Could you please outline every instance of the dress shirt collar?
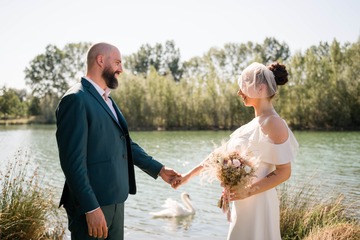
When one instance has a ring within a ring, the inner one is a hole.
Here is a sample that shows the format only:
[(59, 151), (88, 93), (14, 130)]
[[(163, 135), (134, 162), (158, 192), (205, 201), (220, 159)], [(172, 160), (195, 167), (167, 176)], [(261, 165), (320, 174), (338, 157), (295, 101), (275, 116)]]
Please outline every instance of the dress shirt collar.
[(109, 96), (111, 91), (109, 88), (107, 88), (104, 90), (96, 83), (92, 80), (84, 76), (83, 78), (90, 82), (95, 88), (100, 95), (101, 96), (103, 97), (105, 93), (106, 98), (105, 96), (105, 102), (107, 98), (108, 99)]

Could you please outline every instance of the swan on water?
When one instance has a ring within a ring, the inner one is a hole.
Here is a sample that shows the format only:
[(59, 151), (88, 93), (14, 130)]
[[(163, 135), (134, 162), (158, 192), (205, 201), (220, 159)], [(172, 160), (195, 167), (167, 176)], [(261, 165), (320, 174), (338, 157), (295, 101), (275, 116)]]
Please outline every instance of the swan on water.
[(160, 211), (156, 212), (151, 212), (149, 213), (155, 217), (182, 217), (191, 215), (195, 214), (195, 210), (192, 205), (189, 194), (185, 192), (184, 191), (181, 195), (181, 199), (182, 199), (184, 205), (181, 204), (174, 200), (170, 198), (168, 198), (162, 206), (164, 209)]

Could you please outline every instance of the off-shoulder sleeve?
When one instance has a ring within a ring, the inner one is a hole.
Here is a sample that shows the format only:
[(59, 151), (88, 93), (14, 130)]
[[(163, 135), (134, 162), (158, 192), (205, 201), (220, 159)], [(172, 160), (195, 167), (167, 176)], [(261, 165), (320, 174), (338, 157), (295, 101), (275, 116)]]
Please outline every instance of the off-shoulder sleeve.
[(295, 137), (289, 128), (289, 134), (288, 138), (284, 143), (280, 144), (275, 144), (268, 141), (264, 141), (261, 143), (262, 147), (259, 157), (261, 161), (277, 165), (285, 164), (294, 161), (299, 145)]

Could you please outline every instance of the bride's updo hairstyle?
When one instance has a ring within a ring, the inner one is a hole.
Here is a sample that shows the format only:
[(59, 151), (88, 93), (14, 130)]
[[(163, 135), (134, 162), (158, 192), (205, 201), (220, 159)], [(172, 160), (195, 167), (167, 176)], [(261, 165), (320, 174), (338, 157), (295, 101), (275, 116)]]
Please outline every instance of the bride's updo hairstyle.
[(242, 93), (252, 98), (270, 98), (274, 96), (277, 91), (277, 85), (284, 85), (288, 80), (287, 76), (288, 76), (285, 65), (277, 63), (273, 63), (267, 67), (260, 63), (254, 62), (246, 68), (243, 71), (241, 75), (238, 80), (239, 87)]
[(288, 77), (287, 79), (288, 73), (286, 69), (286, 66), (282, 64), (276, 62), (271, 64), (270, 65), (266, 67), (273, 72), (276, 84), (279, 85), (283, 85), (287, 83), (288, 81)]

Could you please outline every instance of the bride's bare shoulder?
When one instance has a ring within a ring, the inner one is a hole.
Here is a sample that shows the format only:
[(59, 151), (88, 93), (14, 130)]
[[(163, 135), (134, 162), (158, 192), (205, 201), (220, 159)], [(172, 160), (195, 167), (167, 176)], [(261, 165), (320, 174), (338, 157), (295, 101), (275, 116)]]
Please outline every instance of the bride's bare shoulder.
[(282, 118), (278, 116), (273, 115), (266, 118), (262, 124), (262, 131), (274, 142), (272, 143), (279, 144), (284, 143), (288, 138), (288, 129), (286, 124)]

